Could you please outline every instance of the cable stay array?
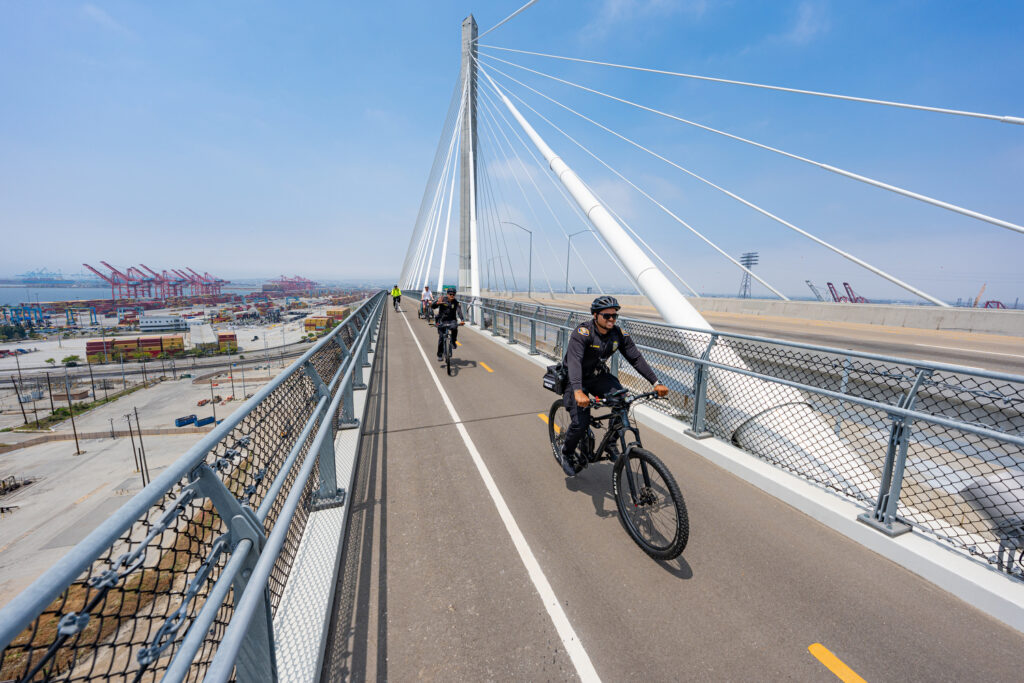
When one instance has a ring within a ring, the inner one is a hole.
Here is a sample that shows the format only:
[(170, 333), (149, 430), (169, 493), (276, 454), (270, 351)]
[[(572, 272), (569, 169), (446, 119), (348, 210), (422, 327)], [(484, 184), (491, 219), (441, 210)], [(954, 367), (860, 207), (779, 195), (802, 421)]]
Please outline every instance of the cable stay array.
[[(664, 258), (670, 253), (657, 245), (649, 230), (646, 238), (594, 190), (595, 178), (590, 183), (576, 175), (542, 139), (512, 101), (517, 102), (528, 115), (541, 120), (606, 173), (668, 219), (681, 236), (692, 237), (782, 300), (789, 300), (782, 290), (732, 256), (707, 226), (700, 229), (646, 185), (629, 177), (624, 167), (613, 164), (541, 109), (554, 107), (692, 179), (773, 222), (927, 302), (945, 307), (945, 302), (766, 208), (615, 128), (508, 72), (512, 69), (714, 135), (925, 204), (1024, 235), (1021, 225), (693, 120), (684, 116), (502, 58), (494, 53), (513, 54), (675, 78), (1004, 123), (1024, 124), (1024, 118), (774, 85), (525, 50), (481, 43), (480, 39), (518, 16), (538, 1), (532, 0), (474, 39), (475, 23), (463, 23), (463, 64), (451, 98), (402, 269), (402, 286), (419, 288), (435, 280), (440, 290), (452, 261), (449, 251), (456, 183), (463, 178), (462, 212), (459, 245), (460, 280), (465, 274), (467, 224), (471, 244), (473, 285), (506, 291), (533, 290), (532, 266), (536, 262), (548, 295), (555, 297), (557, 272), (565, 269), (565, 291), (574, 291), (568, 274), (574, 257), (597, 292), (608, 285), (605, 268), (597, 278), (593, 269), (604, 268), (575, 236), (592, 235), (610, 261), (638, 291), (653, 292), (644, 269), (665, 270), (688, 292), (699, 297), (698, 291)], [(635, 245), (634, 257), (622, 256), (624, 243)], [(530, 234), (529, 249), (524, 252), (520, 229)], [(462, 139), (464, 130), (473, 130), (472, 145)], [(529, 265), (531, 275), (524, 288), (523, 267)], [(637, 270), (634, 259), (645, 259), (646, 266)], [(553, 244), (565, 239), (564, 255)], [(659, 288), (675, 287), (662, 277)], [(538, 182), (538, 172), (548, 180)], [(638, 280), (649, 282), (645, 290)], [(467, 189), (472, 201), (465, 203)]]
[(694, 127), (796, 160), (836, 174), (857, 181), (941, 208), (1020, 233), (1024, 234), (1024, 226), (975, 211), (919, 193), (796, 154), (706, 125), (651, 107), (533, 69), (490, 55), (483, 54), (484, 58), (500, 62), (508, 65), (596, 95)]
[[(656, 152), (630, 138), (566, 105), (544, 93), (526, 84), (492, 65), (488, 67), (488, 72), (492, 70), (507, 80), (517, 84), (619, 139), (756, 211), (768, 218), (807, 238), (865, 269), (889, 281), (923, 299), (940, 306), (948, 306), (945, 302), (917, 288), (822, 239), (752, 202)], [(688, 226), (676, 214), (671, 214), (674, 219)], [(743, 271), (748, 270), (733, 260)], [(630, 180), (630, 185), (639, 190)]]
[(692, 74), (667, 70), (627, 65), (595, 60), (571, 57), (492, 45), (481, 44), (480, 47), (502, 51), (565, 61), (588, 64), (703, 81), (742, 86), (789, 93), (915, 110), (936, 113), (989, 120), (1020, 125), (1024, 125), (1024, 117), (999, 115), (898, 102), (817, 91), (764, 84)]

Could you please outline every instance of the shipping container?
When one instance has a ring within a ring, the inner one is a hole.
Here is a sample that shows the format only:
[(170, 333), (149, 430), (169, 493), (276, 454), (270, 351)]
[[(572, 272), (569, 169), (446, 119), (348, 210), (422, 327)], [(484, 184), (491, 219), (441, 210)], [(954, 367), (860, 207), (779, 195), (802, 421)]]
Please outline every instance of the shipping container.
[(175, 427), (181, 427), (190, 424), (196, 423), (197, 419), (196, 415), (193, 414), (188, 416), (177, 418), (175, 421)]
[(196, 420), (195, 425), (198, 427), (207, 425), (211, 424), (215, 421), (213, 415), (208, 417), (202, 418)]

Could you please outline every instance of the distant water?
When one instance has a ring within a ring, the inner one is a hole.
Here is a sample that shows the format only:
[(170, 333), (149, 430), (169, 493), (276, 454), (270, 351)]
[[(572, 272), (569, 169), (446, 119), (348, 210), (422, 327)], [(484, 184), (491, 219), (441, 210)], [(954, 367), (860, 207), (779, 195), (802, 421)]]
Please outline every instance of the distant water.
[(15, 305), (25, 303), (78, 300), (79, 299), (110, 299), (110, 287), (53, 288), (5, 286), (0, 288), (0, 305)]
[[(10, 286), (0, 286), (0, 305), (14, 305), (26, 303), (79, 300), (110, 299), (110, 287), (49, 288)], [(226, 289), (225, 294), (243, 294), (260, 290), (259, 286)]]

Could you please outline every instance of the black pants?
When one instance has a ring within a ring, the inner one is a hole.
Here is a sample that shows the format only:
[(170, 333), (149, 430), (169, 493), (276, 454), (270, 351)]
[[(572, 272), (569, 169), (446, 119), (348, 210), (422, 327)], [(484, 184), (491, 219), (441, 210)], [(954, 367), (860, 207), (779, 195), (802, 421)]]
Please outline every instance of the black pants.
[(447, 329), (451, 329), (453, 353), (457, 341), (458, 327), (457, 323), (446, 323), (442, 322), (437, 325), (438, 339), (437, 356), (443, 356), (444, 348), (444, 334)]
[[(590, 418), (590, 407), (580, 408), (576, 403), (573, 390), (569, 388), (563, 396), (563, 404), (570, 413), (572, 421), (570, 426), (566, 433), (565, 441), (563, 445), (563, 452), (573, 452), (586, 432)], [(603, 396), (611, 391), (623, 388), (615, 376), (609, 373), (601, 373), (585, 378), (583, 382), (583, 390), (591, 395)]]

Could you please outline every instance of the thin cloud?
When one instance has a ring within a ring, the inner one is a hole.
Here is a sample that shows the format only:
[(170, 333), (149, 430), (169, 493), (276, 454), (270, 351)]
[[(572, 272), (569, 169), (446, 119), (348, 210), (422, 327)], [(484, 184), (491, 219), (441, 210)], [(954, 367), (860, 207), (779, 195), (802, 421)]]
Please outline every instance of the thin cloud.
[(778, 42), (794, 45), (804, 45), (829, 32), (830, 25), (824, 5), (811, 2), (802, 2), (797, 9), (797, 15), (794, 23), (788, 31), (776, 37)]
[(625, 23), (667, 17), (686, 13), (694, 18), (701, 18), (708, 9), (709, 0), (689, 0), (685, 2), (674, 0), (604, 0), (593, 18), (581, 31), (580, 38), (585, 41), (598, 40), (605, 38), (616, 28)]
[(104, 10), (92, 4), (84, 4), (81, 9), (82, 15), (95, 24), (108, 31), (132, 38), (136, 37), (135, 33), (112, 17)]

